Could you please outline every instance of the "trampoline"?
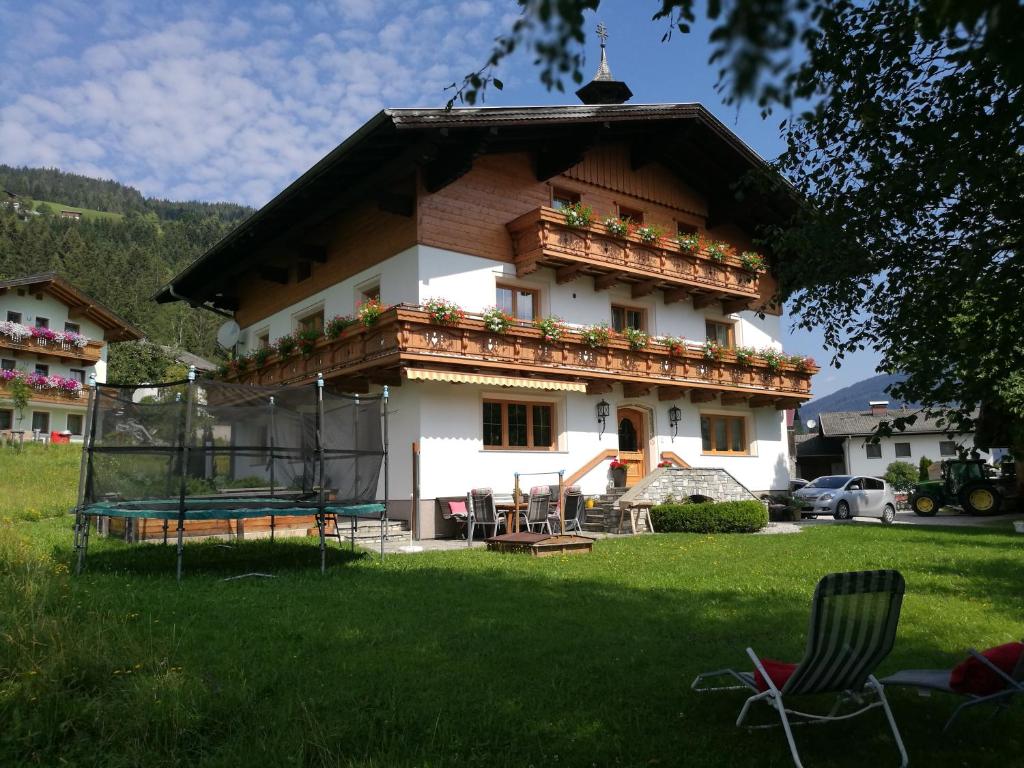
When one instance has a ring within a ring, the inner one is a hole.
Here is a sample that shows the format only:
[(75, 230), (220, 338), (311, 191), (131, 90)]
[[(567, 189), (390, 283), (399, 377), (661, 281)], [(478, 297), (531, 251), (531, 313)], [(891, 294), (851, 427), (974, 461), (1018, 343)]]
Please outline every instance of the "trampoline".
[[(277, 517), (314, 516), (319, 537), (322, 572), (326, 570), (326, 538), (342, 538), (340, 522), (347, 517), (353, 538), (360, 518), (380, 521), (380, 553), (383, 558), (388, 518), (388, 387), (375, 397), (329, 392), (321, 375), (310, 385), (268, 388), (197, 379), (191, 368), (187, 380), (159, 385), (115, 385), (90, 382), (87, 424), (79, 483), (74, 540), (77, 574), (85, 568), (91, 522), (109, 518), (163, 520), (163, 541), (167, 545), (172, 521), (177, 537), (177, 579), (183, 575), (185, 525), (190, 521), (270, 518), (270, 536), (273, 541)], [(381, 479), (384, 502), (376, 500)]]

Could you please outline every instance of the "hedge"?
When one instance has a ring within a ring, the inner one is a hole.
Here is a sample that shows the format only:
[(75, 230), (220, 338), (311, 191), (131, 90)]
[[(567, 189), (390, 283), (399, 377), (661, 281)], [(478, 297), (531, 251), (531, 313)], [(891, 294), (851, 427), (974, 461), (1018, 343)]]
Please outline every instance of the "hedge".
[(758, 531), (768, 524), (768, 512), (763, 503), (755, 500), (678, 504), (665, 504), (654, 506), (650, 511), (656, 532), (734, 533), (746, 533)]

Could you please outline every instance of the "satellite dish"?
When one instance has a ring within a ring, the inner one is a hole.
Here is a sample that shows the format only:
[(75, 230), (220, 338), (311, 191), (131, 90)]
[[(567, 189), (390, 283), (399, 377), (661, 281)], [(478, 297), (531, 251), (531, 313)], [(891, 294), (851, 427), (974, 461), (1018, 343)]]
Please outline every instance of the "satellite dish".
[(813, 419), (809, 419), (806, 423), (807, 429), (811, 429), (815, 428), (817, 422)]
[(226, 349), (233, 348), (238, 341), (240, 334), (240, 328), (237, 322), (233, 320), (227, 320), (219, 329), (217, 333), (217, 341), (220, 346)]

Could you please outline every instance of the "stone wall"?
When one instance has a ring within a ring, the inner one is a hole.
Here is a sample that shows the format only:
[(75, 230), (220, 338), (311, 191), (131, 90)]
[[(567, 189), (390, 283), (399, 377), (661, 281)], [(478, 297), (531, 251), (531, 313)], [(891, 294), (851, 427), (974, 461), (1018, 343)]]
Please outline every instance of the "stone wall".
[(716, 468), (693, 468), (668, 467), (656, 469), (624, 494), (619, 501), (620, 505), (642, 502), (661, 504), (673, 498), (677, 501), (687, 501), (693, 496), (707, 497), (714, 501), (730, 501), (757, 500), (756, 496), (724, 469)]

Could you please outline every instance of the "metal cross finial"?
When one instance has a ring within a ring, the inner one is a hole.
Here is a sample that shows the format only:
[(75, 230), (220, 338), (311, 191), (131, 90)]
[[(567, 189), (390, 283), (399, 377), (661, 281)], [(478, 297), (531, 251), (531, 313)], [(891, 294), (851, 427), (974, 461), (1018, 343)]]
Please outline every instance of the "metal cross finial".
[(600, 43), (603, 48), (606, 44), (606, 41), (608, 36), (607, 29), (603, 22), (599, 22), (596, 29), (596, 32), (601, 41)]

